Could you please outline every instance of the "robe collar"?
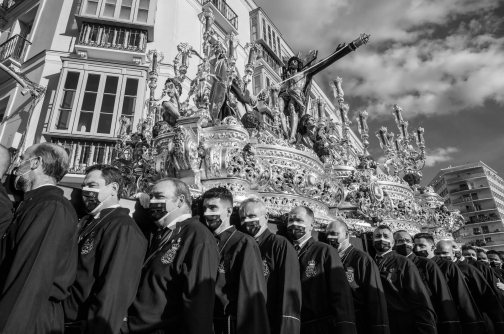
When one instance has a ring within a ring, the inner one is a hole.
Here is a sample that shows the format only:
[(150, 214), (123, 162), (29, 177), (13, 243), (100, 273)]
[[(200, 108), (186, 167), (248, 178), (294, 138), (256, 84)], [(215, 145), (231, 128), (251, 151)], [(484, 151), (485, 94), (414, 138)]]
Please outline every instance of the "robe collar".
[(48, 193), (54, 193), (57, 195), (62, 196), (64, 192), (63, 191), (63, 190), (53, 185), (45, 185), (37, 188), (24, 193), (23, 196), (24, 201), (26, 201), (36, 197), (40, 197), (48, 195)]
[(256, 240), (260, 246), (272, 233), (271, 232), (268, 228), (266, 228), (263, 233), (259, 235), (256, 239)]
[(225, 242), (236, 230), (236, 226), (232, 225), (231, 226), (217, 235), (215, 235), (215, 237), (219, 243)]
[(298, 258), (299, 258), (315, 243), (315, 239), (314, 241), (313, 237), (308, 238), (303, 244), (303, 246), (300, 245), (301, 247), (300, 251), (299, 249)]

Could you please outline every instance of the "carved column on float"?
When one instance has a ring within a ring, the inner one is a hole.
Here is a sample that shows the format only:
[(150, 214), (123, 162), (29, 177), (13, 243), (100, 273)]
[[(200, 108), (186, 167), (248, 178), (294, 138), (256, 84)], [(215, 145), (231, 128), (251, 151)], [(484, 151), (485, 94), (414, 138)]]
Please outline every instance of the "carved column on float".
[(330, 81), (330, 85), (333, 89), (334, 96), (337, 100), (338, 104), (339, 114), (341, 120), (343, 144), (343, 163), (347, 166), (349, 159), (349, 148), (350, 150), (349, 136), (350, 126), (351, 122), (348, 117), (349, 105), (344, 103), (344, 93), (342, 87), (342, 78), (338, 77)]

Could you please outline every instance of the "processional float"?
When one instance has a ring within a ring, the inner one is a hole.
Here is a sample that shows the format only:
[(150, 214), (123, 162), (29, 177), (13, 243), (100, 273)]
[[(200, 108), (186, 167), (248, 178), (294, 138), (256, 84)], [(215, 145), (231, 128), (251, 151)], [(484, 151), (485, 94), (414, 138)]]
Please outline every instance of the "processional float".
[[(361, 152), (350, 140), (349, 106), (345, 103), (341, 77), (331, 81), (337, 103), (337, 121), (327, 114), (322, 100), (308, 101), (313, 76), (341, 58), (368, 42), (369, 36), (364, 34), (349, 44), (339, 45), (332, 54), (315, 64), (318, 52), (312, 51), (302, 60), (299, 55), (286, 59), (280, 83), (267, 87), (254, 97), (247, 88), (251, 80), (254, 67), (262, 52), (262, 45), (247, 42), (248, 57), (242, 78), (236, 64), (236, 48), (239, 42), (234, 34), (227, 35), (224, 42), (218, 40), (213, 29), (214, 17), (211, 10), (207, 9), (199, 15), (204, 31), (201, 55), (188, 44), (182, 43), (177, 46), (178, 53), (173, 62), (174, 76), (167, 81), (160, 97), (155, 97), (160, 63), (165, 56), (155, 49), (148, 53), (150, 63), (148, 83), (150, 96), (146, 103), (146, 113), (137, 126), (137, 131), (132, 134), (130, 121), (127, 117), (120, 118), (120, 130), (116, 147), (118, 157), (113, 164), (121, 169), (126, 182), (125, 197), (141, 192), (146, 192), (155, 180), (168, 176), (180, 178), (189, 185), (193, 196), (197, 197), (210, 188), (220, 186), (229, 188), (238, 204), (247, 197), (259, 197), (266, 203), (271, 221), (281, 222), (293, 207), (303, 205), (310, 207), (315, 213), (316, 227), (321, 230), (336, 217), (344, 219), (354, 234), (366, 232), (378, 224), (385, 224), (414, 233), (427, 229), (440, 238), (451, 238), (451, 232), (459, 228), (464, 221), (458, 213), (448, 211), (438, 195), (429, 188), (419, 187), (421, 171), (425, 162), (425, 144), (422, 127), (408, 134), (408, 123), (402, 119), (402, 108), (394, 105), (394, 114), (400, 133), (395, 140), (393, 134), (382, 128), (376, 133), (387, 158), (380, 168), (368, 152), (369, 136), (366, 111), (358, 111), (356, 119), (364, 148)], [(192, 80), (187, 98), (181, 102), (182, 85), (192, 56), (199, 59), (196, 77)], [(413, 139), (417, 146), (416, 150), (412, 145)]]

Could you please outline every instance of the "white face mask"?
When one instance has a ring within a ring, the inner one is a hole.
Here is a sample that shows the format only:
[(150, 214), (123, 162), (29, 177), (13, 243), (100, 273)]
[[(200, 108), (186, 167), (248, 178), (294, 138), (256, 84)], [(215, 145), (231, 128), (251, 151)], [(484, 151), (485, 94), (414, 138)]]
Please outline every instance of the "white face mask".
[(102, 190), (109, 186), (110, 185), (107, 185), (99, 189), (87, 187), (82, 187), (83, 195), (81, 196), (88, 198), (88, 200), (84, 202), (86, 207), (85, 210), (91, 215), (93, 215), (99, 211), (107, 200), (112, 197), (112, 193), (106, 198), (104, 200), (100, 200), (100, 196), (101, 190)]
[[(151, 217), (154, 221), (159, 223), (165, 219), (172, 213), (180, 207), (176, 206), (173, 210), (167, 211), (166, 209), (167, 203), (169, 199), (151, 199), (149, 208)], [(165, 205), (160, 205), (163, 204)]]
[(38, 155), (37, 157), (33, 157), (29, 159), (18, 163), (16, 167), (13, 169), (16, 169), (16, 177), (14, 183), (14, 185), (15, 189), (20, 190), (22, 190), (22, 186), (21, 186), (18, 184), (20, 179), (25, 175), (33, 171), (31, 168), (22, 174), (20, 175), (17, 174), (21, 165), (33, 159), (38, 158)]

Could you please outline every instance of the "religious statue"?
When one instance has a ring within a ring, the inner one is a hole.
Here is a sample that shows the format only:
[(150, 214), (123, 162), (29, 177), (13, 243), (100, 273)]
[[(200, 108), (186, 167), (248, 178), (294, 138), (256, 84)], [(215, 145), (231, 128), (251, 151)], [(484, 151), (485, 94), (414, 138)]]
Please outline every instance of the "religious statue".
[(176, 79), (172, 78), (168, 78), (165, 83), (165, 90), (169, 98), (169, 100), (162, 102), (162, 117), (163, 121), (167, 123), (171, 126), (175, 126), (176, 122), (181, 116), (181, 111), (179, 99), (182, 92), (182, 87), (180, 83)]
[(228, 61), (233, 58), (234, 50), (234, 46), (226, 57), (222, 44), (216, 43), (214, 46), (214, 57), (209, 61), (210, 65), (211, 88), (209, 100), (209, 110), (213, 123), (217, 124), (226, 117), (232, 116), (239, 120), (245, 115), (246, 111), (256, 106), (257, 99), (248, 89), (244, 88), (243, 82), (239, 75), (238, 71), (232, 62)]

